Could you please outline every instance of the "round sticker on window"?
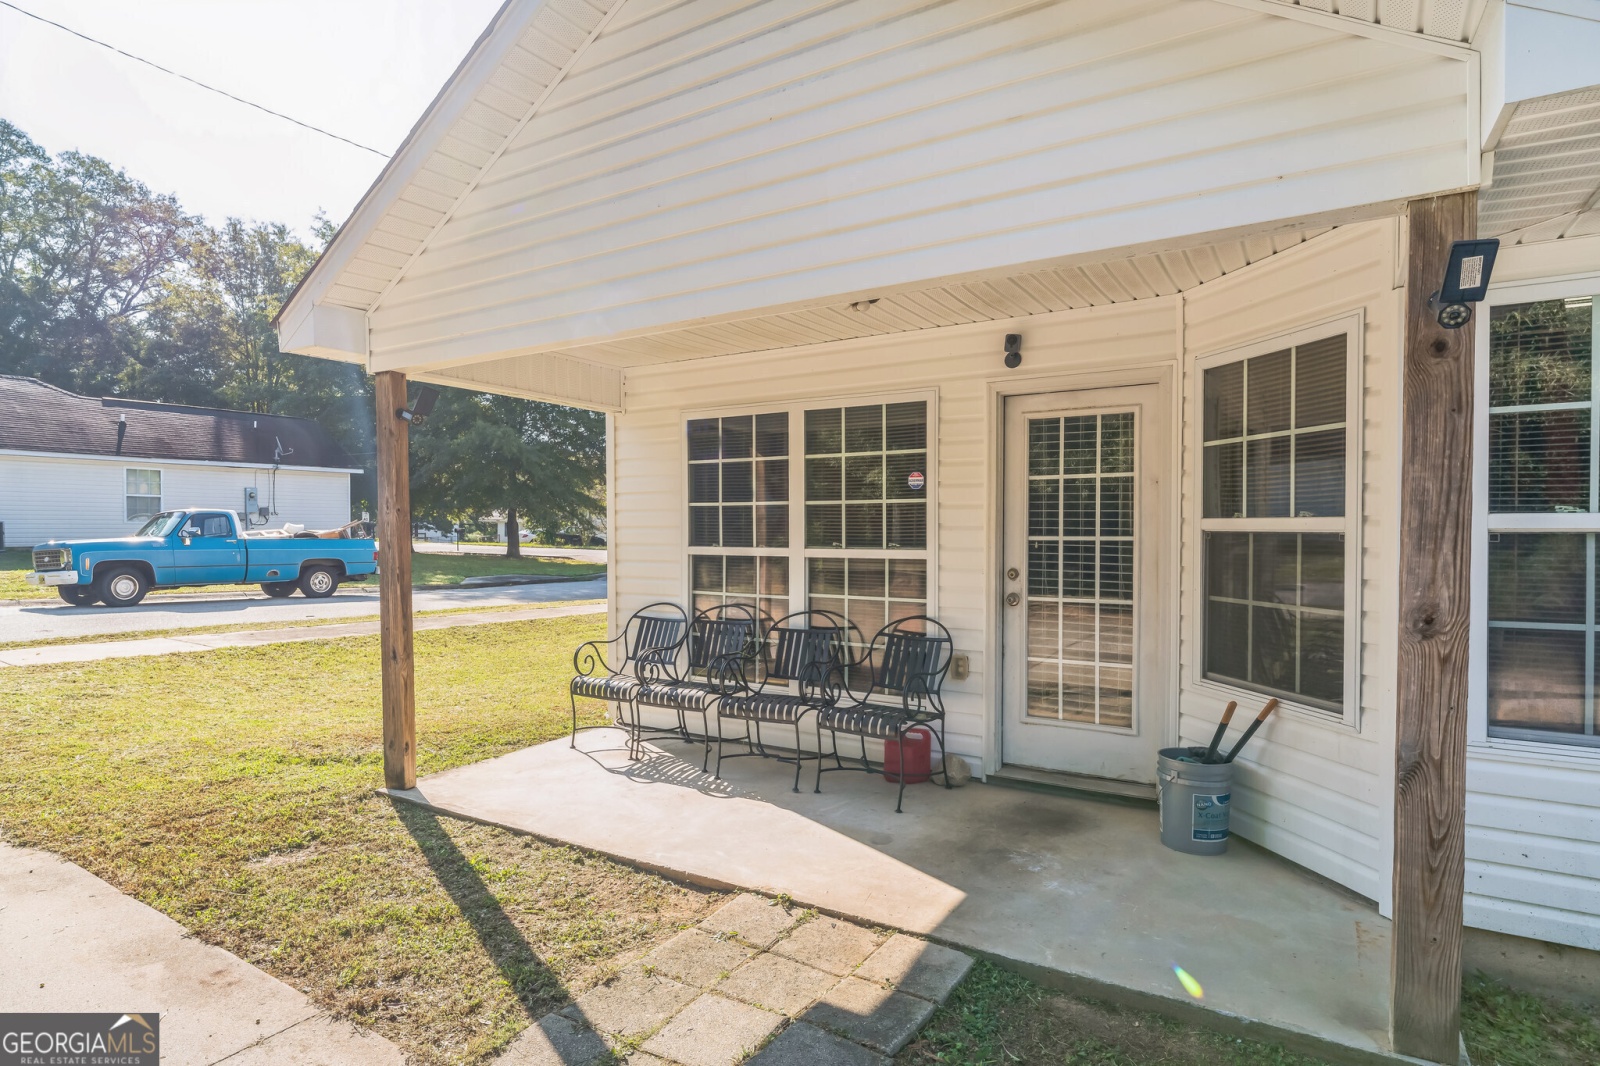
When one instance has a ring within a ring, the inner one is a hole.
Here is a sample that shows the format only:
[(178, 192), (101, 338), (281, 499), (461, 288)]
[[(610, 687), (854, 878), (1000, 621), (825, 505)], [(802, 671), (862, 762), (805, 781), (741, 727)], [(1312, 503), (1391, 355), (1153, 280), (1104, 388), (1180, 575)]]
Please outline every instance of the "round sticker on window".
[(908, 487), (913, 490), (922, 490), (925, 484), (925, 478), (922, 472), (913, 472), (908, 475), (907, 481)]

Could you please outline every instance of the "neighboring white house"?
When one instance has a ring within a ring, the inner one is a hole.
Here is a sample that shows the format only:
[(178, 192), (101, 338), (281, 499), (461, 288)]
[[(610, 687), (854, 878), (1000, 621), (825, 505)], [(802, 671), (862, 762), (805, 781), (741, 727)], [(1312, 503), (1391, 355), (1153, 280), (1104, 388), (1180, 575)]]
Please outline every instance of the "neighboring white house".
[(351, 520), (351, 475), (362, 472), (319, 424), (306, 419), (124, 399), (84, 397), (30, 378), (0, 376), (0, 518), (7, 547), (26, 547), (48, 539), (128, 535), (159, 510), (193, 506), (230, 509), (258, 526), (291, 522), (318, 529), (339, 526)]
[[(1150, 787), (1159, 746), (1206, 743), (1227, 701), (1284, 703), (1238, 766), (1233, 825), (1244, 836), (1367, 897), (1386, 916), (1395, 906), (1399, 756), (1398, 645), (1433, 614), (1402, 620), (1401, 516), (1408, 502), (1405, 348), (1446, 261), (1409, 261), (1413, 225), (1441, 196), (1476, 192), (1476, 230), (1503, 242), (1489, 300), (1477, 307), (1475, 498), (1470, 694), (1429, 728), (1466, 728), (1465, 922), (1483, 929), (1600, 950), (1600, 593), (1600, 329), (1600, 3), (1589, 0), (1344, 3), (1246, 0), (873, 1), (509, 0), (279, 318), (283, 348), (437, 382), (609, 411), (611, 624), (651, 601), (756, 601), (773, 616), (809, 605), (843, 611), (869, 632), (890, 617), (928, 612), (947, 624), (971, 672), (947, 685), (948, 747), (985, 776), (1054, 774), (1077, 786)], [(1410, 850), (1407, 879), (1461, 851), (1459, 829)], [(1006, 335), (1021, 334), (1020, 366), (1004, 361)]]

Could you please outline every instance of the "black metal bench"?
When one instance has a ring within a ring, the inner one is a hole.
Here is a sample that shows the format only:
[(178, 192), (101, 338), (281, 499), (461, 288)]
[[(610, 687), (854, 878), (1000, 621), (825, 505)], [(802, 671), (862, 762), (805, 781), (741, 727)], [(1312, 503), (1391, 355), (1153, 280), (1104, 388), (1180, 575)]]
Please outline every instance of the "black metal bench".
[[(574, 652), (575, 673), (569, 687), (572, 716), (572, 747), (578, 731), (619, 725), (628, 732), (629, 758), (638, 758), (642, 732), (636, 699), (647, 685), (660, 686), (680, 680), (677, 664), (688, 637), (689, 619), (683, 608), (670, 602), (656, 602), (637, 610), (616, 636), (608, 640), (586, 642)], [(616, 707), (616, 721), (603, 726), (578, 726), (576, 700), (579, 696), (609, 702)]]
[[(687, 744), (693, 742), (685, 716), (699, 713), (705, 749), (702, 771), (709, 769), (712, 735), (709, 726), (711, 714), (719, 698), (744, 689), (757, 659), (761, 633), (759, 617), (754, 607), (740, 603), (710, 607), (696, 614), (687, 631), (687, 671), (644, 681), (634, 698), (635, 709), (648, 706), (676, 712), (678, 724), (676, 732)], [(657, 730), (659, 736), (673, 736), (673, 731)]]
[[(877, 633), (860, 658), (832, 666), (824, 698), (816, 716), (818, 762), (815, 791), (820, 793), (821, 774), (838, 770), (882, 772), (867, 759), (866, 740), (897, 741), (903, 756), (906, 732), (923, 725), (936, 733), (941, 760), (945, 745), (945, 715), (940, 692), (953, 655), (953, 643), (948, 630), (930, 616), (914, 616), (892, 622)], [(860, 740), (861, 756), (847, 765), (838, 751), (839, 734), (854, 735)], [(822, 732), (830, 733), (834, 767), (823, 766)], [(902, 756), (896, 814), (901, 811), (907, 773)], [(947, 789), (951, 786), (942, 762), (937, 772)]]
[[(718, 721), (717, 776), (723, 759), (758, 755), (796, 764), (794, 789), (797, 793), (804, 756), (800, 728), (805, 717), (825, 705), (827, 678), (843, 659), (847, 622), (830, 612), (811, 610), (789, 614), (772, 623), (762, 638), (756, 679), (720, 697), (715, 706)], [(760, 734), (761, 724), (793, 727), (795, 740), (793, 759), (768, 752)], [(744, 723), (744, 737), (724, 738), (721, 724), (725, 719)], [(745, 740), (746, 752), (724, 756), (722, 748), (726, 739)]]

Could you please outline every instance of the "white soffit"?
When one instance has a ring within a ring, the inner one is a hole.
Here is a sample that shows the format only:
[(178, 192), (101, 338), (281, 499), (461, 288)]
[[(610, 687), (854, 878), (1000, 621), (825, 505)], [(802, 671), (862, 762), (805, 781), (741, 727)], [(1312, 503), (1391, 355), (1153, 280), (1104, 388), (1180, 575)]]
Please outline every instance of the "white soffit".
[(1512, 244), (1590, 234), (1600, 231), (1596, 216), (1600, 203), (1600, 86), (1519, 103), (1495, 147), (1491, 183), (1480, 195), (1479, 224), (1481, 236), (1498, 236)]
[(1454, 42), (1468, 41), (1488, 5), (1489, 0), (1266, 0), (1272, 4), (1341, 16), (1369, 24)]

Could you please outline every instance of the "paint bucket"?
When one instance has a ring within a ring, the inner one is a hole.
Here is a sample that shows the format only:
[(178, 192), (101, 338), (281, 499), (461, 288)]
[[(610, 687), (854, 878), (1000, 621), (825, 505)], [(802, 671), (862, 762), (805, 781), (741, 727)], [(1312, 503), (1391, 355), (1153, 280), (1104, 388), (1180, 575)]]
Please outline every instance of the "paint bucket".
[(1202, 855), (1222, 854), (1227, 851), (1233, 763), (1203, 764), (1204, 748), (1168, 748), (1160, 750), (1158, 758), (1158, 796), (1160, 812), (1160, 831), (1163, 844), (1176, 851)]

